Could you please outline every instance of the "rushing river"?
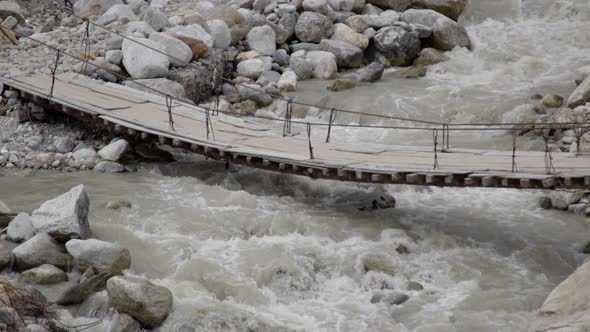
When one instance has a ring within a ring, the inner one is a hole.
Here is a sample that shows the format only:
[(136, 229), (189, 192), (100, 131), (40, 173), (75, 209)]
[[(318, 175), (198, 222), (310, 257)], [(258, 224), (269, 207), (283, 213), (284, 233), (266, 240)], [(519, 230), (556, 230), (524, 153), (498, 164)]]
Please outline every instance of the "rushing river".
[[(174, 291), (174, 310), (161, 331), (418, 331), (526, 331), (547, 294), (585, 258), (578, 250), (588, 240), (585, 220), (565, 213), (539, 210), (537, 200), (543, 193), (511, 190), (414, 188), (401, 186), (369, 187), (307, 179), (241, 168), (225, 169), (223, 164), (201, 160), (189, 163), (143, 165), (137, 173), (118, 175), (98, 175), (93, 173), (61, 174), (20, 172), (0, 175), (0, 198), (16, 211), (31, 211), (46, 200), (84, 182), (91, 198), (90, 223), (97, 238), (120, 243), (131, 250), (132, 264), (129, 274), (145, 277)], [(325, 97), (319, 82), (301, 83), (300, 96), (327, 105), (399, 115), (445, 121), (498, 121), (534, 93), (564, 93), (573, 90), (573, 69), (590, 62), (590, 10), (586, 0), (472, 0), (462, 19), (475, 43), (474, 51), (455, 50), (448, 61), (433, 67), (426, 78), (418, 80), (385, 79), (381, 82)], [(396, 197), (398, 208), (363, 213), (339, 202), (345, 196), (383, 189)], [(335, 139), (429, 144), (427, 135), (387, 132), (335, 131)], [(455, 139), (456, 143), (478, 147), (507, 146), (506, 133), (471, 133)], [(105, 315), (107, 295), (103, 291), (73, 310), (90, 322)], [(370, 301), (375, 294), (404, 293), (411, 298), (400, 306)], [(131, 200), (132, 208), (115, 211), (104, 208), (106, 201), (117, 199)], [(111, 322), (107, 320), (88, 331), (105, 331)], [(421, 283), (423, 290), (408, 290), (409, 281)], [(401, 243), (409, 249), (408, 255), (395, 251)], [(370, 122), (374, 119), (340, 119), (342, 121)]]

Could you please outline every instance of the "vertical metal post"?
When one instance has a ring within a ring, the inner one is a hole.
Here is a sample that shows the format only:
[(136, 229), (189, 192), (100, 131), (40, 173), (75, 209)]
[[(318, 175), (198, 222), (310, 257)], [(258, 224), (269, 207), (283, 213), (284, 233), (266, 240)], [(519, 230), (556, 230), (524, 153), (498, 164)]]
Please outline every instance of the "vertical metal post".
[(52, 75), (52, 81), (49, 93), (49, 97), (52, 98), (53, 96), (54, 88), (56, 77), (57, 70), (60, 63), (61, 52), (62, 51), (58, 50), (56, 52), (56, 57), (55, 62), (53, 67), (49, 67), (50, 70)]
[(513, 128), (512, 135), (513, 140), (512, 153), (512, 173), (514, 173), (518, 172), (518, 169), (516, 163), (516, 158), (517, 138), (517, 133), (516, 128)]
[(169, 119), (168, 118), (169, 124), (169, 129), (173, 131), (175, 131), (174, 122), (172, 112), (172, 102), (173, 100), (171, 96), (170, 95), (166, 95), (166, 103)]
[(335, 111), (336, 111), (333, 107), (330, 111), (329, 123), (328, 128), (326, 139), (326, 143), (328, 143), (330, 142), (330, 138), (332, 125), (335, 119)]
[(433, 136), (434, 150), (433, 148), (434, 154), (434, 158), (433, 169), (435, 170), (439, 168), (437, 151), (438, 141), (438, 129), (433, 129)]
[(309, 147), (310, 159), (314, 159), (313, 149), (311, 141), (311, 125), (308, 121), (307, 126), (308, 144)]

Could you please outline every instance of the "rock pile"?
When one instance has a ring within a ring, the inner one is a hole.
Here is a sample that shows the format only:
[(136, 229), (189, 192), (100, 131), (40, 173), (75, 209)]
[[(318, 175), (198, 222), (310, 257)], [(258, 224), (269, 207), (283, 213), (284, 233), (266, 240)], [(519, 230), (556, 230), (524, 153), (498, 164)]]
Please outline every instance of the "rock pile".
[[(466, 0), (258, 0), (252, 1), (234, 0), (223, 2), (200, 1), (198, 5), (152, 1), (149, 5), (143, 1), (99, 0), (83, 0), (75, 3), (73, 16), (62, 15), (60, 22), (54, 22), (53, 28), (34, 29), (34, 38), (52, 43), (63, 42), (67, 45), (66, 37), (79, 37), (83, 22), (76, 16), (90, 19), (130, 38), (126, 39), (102, 29), (91, 29), (91, 52), (82, 55), (90, 60), (88, 65), (78, 64), (72, 67), (74, 71), (110, 82), (122, 82), (126, 76), (138, 83), (166, 91), (179, 98), (187, 98), (195, 102), (203, 102), (217, 88), (222, 76), (233, 83), (223, 85), (222, 93), (238, 112), (255, 107), (267, 106), (268, 100), (251, 93), (243, 93), (235, 84), (246, 84), (269, 93), (291, 92), (297, 89), (297, 81), (312, 78), (328, 80), (337, 79), (339, 72), (354, 70), (346, 78), (360, 82), (370, 82), (378, 80), (384, 68), (392, 66), (427, 65), (444, 60), (443, 52), (458, 47), (472, 47), (467, 31), (455, 21), (465, 8)], [(22, 39), (23, 46), (16, 47), (25, 50), (36, 45)], [(20, 31), (27, 26), (16, 19), (15, 31)], [(193, 91), (205, 89), (205, 94)], [(20, 38), (27, 34), (15, 33)]]
[(119, 313), (110, 331), (139, 331), (143, 328), (153, 328), (159, 326), (168, 316), (172, 310), (173, 298), (171, 291), (141, 278), (123, 276), (123, 272), (132, 265), (129, 250), (117, 244), (90, 238), (91, 231), (88, 219), (89, 201), (84, 185), (79, 185), (68, 192), (44, 203), (30, 215), (21, 213), (9, 223), (7, 236), (0, 239), (0, 269), (18, 271), (19, 275), (12, 281), (0, 276), (0, 287), (2, 291), (0, 306), (0, 313), (9, 313), (0, 315), (0, 331), (61, 331), (55, 328), (59, 325), (59, 316), (45, 297), (34, 285), (44, 285), (43, 292), (51, 285), (58, 285), (56, 289), (47, 293), (58, 293), (55, 303), (61, 306), (80, 304), (97, 291), (106, 290), (110, 299), (110, 303)]
[(553, 209), (567, 211), (573, 214), (590, 217), (590, 192), (586, 192), (582, 190), (574, 190), (570, 191), (554, 191), (548, 196), (541, 197), (538, 204), (545, 209)]

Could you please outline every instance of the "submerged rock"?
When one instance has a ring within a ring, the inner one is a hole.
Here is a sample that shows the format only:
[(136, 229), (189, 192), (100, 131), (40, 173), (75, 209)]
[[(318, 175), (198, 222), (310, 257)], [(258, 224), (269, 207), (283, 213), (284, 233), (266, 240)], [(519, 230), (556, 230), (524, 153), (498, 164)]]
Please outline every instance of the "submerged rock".
[(112, 324), (110, 332), (137, 332), (141, 331), (141, 325), (134, 318), (127, 314), (121, 313), (117, 317)]
[(357, 84), (355, 82), (349, 79), (337, 79), (332, 82), (327, 88), (328, 90), (335, 91), (340, 91), (354, 88)]
[(112, 304), (118, 312), (128, 314), (136, 319), (143, 325), (147, 327), (155, 327), (160, 325), (168, 316), (172, 310), (173, 298), (172, 293), (167, 288), (156, 285), (147, 280), (131, 277), (113, 277), (107, 281), (107, 290)]
[(68, 253), (73, 257), (74, 263), (82, 272), (91, 267), (100, 272), (106, 272), (112, 275), (119, 275), (124, 270), (129, 268), (131, 263), (129, 250), (117, 244), (107, 242), (94, 239), (82, 240), (73, 239), (67, 242), (65, 246)]
[(68, 192), (58, 197), (43, 203), (39, 209), (33, 211), (32, 218), (33, 227), (36, 233), (47, 233), (57, 239), (62, 241), (66, 241), (72, 238), (85, 238), (89, 237), (91, 232), (88, 219), (89, 200), (83, 184), (75, 187)]
[(79, 304), (83, 302), (89, 297), (96, 292), (104, 288), (105, 282), (112, 276), (104, 271), (103, 273), (93, 275), (88, 278), (83, 280), (81, 279), (79, 284), (74, 285), (65, 290), (63, 294), (59, 298), (56, 303), (60, 305), (72, 305)]
[(375, 82), (381, 79), (384, 72), (384, 65), (379, 62), (374, 62), (356, 71), (356, 77), (359, 82)]

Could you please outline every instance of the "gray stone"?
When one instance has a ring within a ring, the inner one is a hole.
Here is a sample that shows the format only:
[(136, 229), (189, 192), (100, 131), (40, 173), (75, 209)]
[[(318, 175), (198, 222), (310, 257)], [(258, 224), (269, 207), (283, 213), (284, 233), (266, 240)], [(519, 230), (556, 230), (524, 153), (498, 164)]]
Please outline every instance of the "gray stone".
[(114, 6), (123, 4), (121, 0), (80, 0), (74, 3), (73, 9), (75, 14), (84, 18), (94, 15), (100, 15), (104, 13), (109, 9)]
[(145, 11), (143, 15), (144, 15), (144, 21), (150, 25), (156, 32), (159, 32), (169, 25), (168, 19), (167, 15), (160, 10), (156, 8), (152, 7), (148, 7)]
[(164, 33), (155, 32), (150, 35), (149, 39), (154, 41), (159, 44), (160, 44), (164, 52), (169, 55), (168, 57), (170, 65), (177, 67), (182, 66), (186, 66), (192, 61), (193, 57), (193, 53), (190, 47), (184, 42), (176, 38)]
[(118, 66), (122, 64), (123, 54), (121, 50), (108, 50), (105, 55), (105, 59), (110, 63), (114, 64)]
[(99, 20), (99, 24), (107, 25), (113, 22), (125, 20), (130, 21), (138, 19), (132, 9), (128, 6), (123, 4), (116, 4), (108, 9), (101, 17)]
[(272, 97), (268, 94), (263, 92), (258, 92), (262, 90), (262, 87), (256, 84), (240, 84), (236, 86), (242, 98), (250, 100), (256, 102), (256, 104), (262, 107), (270, 105), (273, 101)]
[(363, 59), (363, 51), (359, 48), (352, 45), (344, 41), (324, 39), (320, 44), (320, 50), (322, 51), (329, 52), (335, 55), (338, 68), (355, 68), (359, 67), (362, 63)]
[(135, 318), (144, 326), (149, 328), (159, 326), (168, 316), (172, 310), (173, 300), (172, 293), (167, 288), (156, 285), (144, 279), (129, 277), (112, 277), (107, 282), (107, 290), (112, 304), (119, 313), (125, 313)]
[(114, 36), (112, 37), (111, 37), (105, 41), (105, 48), (107, 51), (110, 50), (122, 50), (123, 38), (118, 36)]
[(68, 288), (61, 294), (56, 302), (57, 304), (66, 306), (79, 304), (83, 302), (94, 293), (104, 288), (104, 286), (107, 281), (111, 276), (108, 272), (104, 272), (92, 275), (88, 278), (81, 278), (79, 284), (75, 284)]
[(262, 73), (265, 69), (265, 64), (262, 60), (258, 59), (251, 59), (240, 62), (237, 66), (237, 73), (241, 76), (250, 78), (256, 80)]
[(127, 314), (121, 313), (117, 317), (114, 321), (111, 326), (110, 332), (141, 332), (141, 325), (134, 318)]
[(569, 108), (574, 108), (583, 105), (589, 101), (590, 101), (590, 75), (584, 79), (572, 93), (568, 99), (567, 104)]
[(295, 27), (295, 34), (300, 41), (307, 42), (319, 43), (322, 39), (327, 38), (332, 35), (334, 27), (332, 21), (327, 17), (318, 13), (312, 12), (303, 12), (300, 16)]
[(311, 43), (296, 43), (298, 44), (294, 44), (290, 45), (290, 48), (293, 54), (294, 53), (301, 51), (309, 52), (312, 51), (319, 51), (319, 44)]
[(390, 9), (394, 10), (398, 12), (401, 12), (407, 9), (410, 5), (412, 0), (366, 0), (366, 3), (370, 4), (375, 5), (384, 9)]
[(400, 305), (409, 300), (409, 296), (405, 294), (394, 292), (396, 293), (389, 294), (385, 296), (380, 301), (389, 305)]
[(351, 12), (352, 12), (355, 6), (355, 0), (328, 0), (328, 2), (332, 9), (336, 11)]
[(15, 17), (11, 16), (7, 16), (2, 23), (3, 26), (9, 29), (13, 29), (18, 23), (18, 21)]
[(72, 151), (74, 148), (76, 144), (74, 140), (71, 137), (67, 136), (63, 136), (65, 137), (60, 137), (55, 139), (53, 143), (55, 147), (57, 152), (64, 154)]
[(579, 190), (575, 191), (564, 191), (561, 190), (557, 191), (552, 191), (550, 195), (552, 206), (555, 209), (563, 210), (567, 210), (570, 205), (578, 202), (584, 196), (584, 192)]
[(289, 64), (290, 58), (286, 50), (282, 49), (278, 49), (280, 50), (275, 51), (272, 56), (273, 57), (273, 61), (281, 66), (285, 66)]
[(439, 13), (433, 10), (427, 9), (408, 9), (401, 14), (400, 20), (407, 23), (412, 24), (419, 24), (424, 25), (428, 27), (433, 28), (435, 24), (439, 19), (448, 20), (450, 21), (450, 19)]
[(185, 99), (187, 98), (184, 87), (180, 83), (164, 78), (155, 78), (153, 79), (131, 80), (123, 82), (123, 85), (127, 86), (134, 89), (150, 93), (154, 93), (154, 89), (155, 90), (170, 96), (174, 98), (181, 99)]
[(126, 171), (125, 167), (122, 165), (118, 163), (110, 161), (102, 161), (97, 163), (94, 167), (94, 171), (98, 173), (121, 173)]
[(155, 41), (143, 38), (136, 38), (134, 40), (144, 45), (141, 45), (133, 41), (126, 39), (123, 42), (122, 51), (123, 49), (123, 63), (128, 73), (135, 79), (155, 78), (165, 76), (168, 72), (169, 62), (169, 58), (165, 55), (143, 46), (146, 45), (152, 48), (165, 52), (165, 48)]
[(179, 27), (168, 30), (167, 33), (174, 34), (200, 40), (210, 49), (213, 48), (214, 41), (212, 36), (199, 24), (192, 24), (185, 26)]
[(260, 27), (253, 27), (247, 35), (246, 40), (250, 49), (255, 51), (262, 55), (273, 55), (276, 50), (276, 36), (275, 32), (271, 27), (267, 26), (262, 26)]
[(307, 52), (306, 59), (311, 62), (314, 68), (314, 77), (321, 79), (333, 79), (336, 75), (338, 69), (335, 55), (329, 52), (318, 51)]
[(362, 34), (357, 32), (350, 28), (346, 25), (342, 23), (334, 24), (334, 32), (330, 39), (332, 39), (346, 42), (354, 46), (363, 50), (367, 48), (369, 44), (369, 38)]
[(3, 20), (11, 16), (17, 19), (19, 23), (24, 23), (25, 19), (22, 8), (20, 6), (17, 2), (13, 1), (0, 1), (0, 20)]
[(83, 148), (74, 152), (73, 155), (74, 160), (78, 161), (82, 163), (92, 160), (93, 160), (97, 159), (98, 155), (94, 149), (90, 147), (86, 147), (88, 148)]
[(548, 209), (547, 210), (552, 208), (552, 202), (551, 197), (544, 196), (539, 199), (539, 206), (544, 209)]
[(288, 71), (283, 72), (277, 83), (277, 85), (278, 89), (282, 92), (292, 92), (296, 91), (297, 87), (297, 76), (295, 72), (290, 70), (286, 70)]
[(401, 27), (395, 26), (380, 29), (375, 35), (373, 49), (370, 49), (370, 58), (381, 62), (385, 65), (394, 66), (411, 64), (420, 52), (421, 46), (418, 34), (413, 31), (409, 31)]
[(128, 151), (129, 147), (129, 143), (124, 139), (120, 139), (111, 143), (100, 150), (97, 154), (104, 160), (113, 161), (117, 161)]
[(34, 236), (35, 234), (32, 224), (32, 218), (28, 214), (23, 212), (18, 214), (9, 224), (7, 230), (7, 239), (11, 241), (18, 242), (26, 241)]
[(82, 240), (73, 239), (67, 242), (65, 246), (68, 253), (73, 257), (75, 265), (82, 271), (84, 271), (91, 267), (100, 272), (106, 272), (112, 275), (121, 275), (122, 271), (129, 268), (131, 263), (129, 250), (117, 244), (107, 242), (94, 239)]
[(419, 56), (413, 64), (418, 65), (426, 66), (439, 63), (448, 60), (448, 56), (447, 56), (442, 52), (432, 48), (423, 48)]
[(418, 8), (431, 9), (436, 11), (456, 21), (459, 17), (465, 8), (468, 0), (412, 0), (411, 6), (414, 8)]
[(30, 324), (25, 327), (24, 332), (50, 332), (42, 326), (37, 324)]
[(311, 78), (313, 75), (313, 70), (314, 68), (312, 62), (304, 58), (295, 57), (291, 57), (289, 66), (297, 76), (299, 80), (303, 80)]
[(465, 28), (453, 21), (448, 19), (438, 19), (433, 27), (433, 34), (432, 36), (433, 42), (436, 48), (444, 51), (452, 50), (456, 47), (465, 47), (469, 49), (471, 48), (471, 41)]
[(374, 62), (356, 71), (357, 79), (360, 82), (375, 82), (381, 79), (384, 71), (384, 66), (379, 62)]
[(87, 216), (88, 216), (89, 200), (83, 184), (75, 187), (68, 192), (58, 197), (43, 203), (39, 209), (33, 211), (32, 218), (33, 227), (36, 233), (47, 233), (55, 238), (59, 240), (65, 241), (72, 238), (87, 238), (91, 232)]
[(271, 70), (269, 71), (264, 71), (258, 78), (256, 82), (259, 85), (263, 87), (271, 83), (277, 83), (282, 75), (277, 72)]
[(0, 271), (7, 267), (8, 267), (11, 262), (11, 248), (6, 241), (1, 240), (0, 243)]
[(44, 264), (49, 264), (54, 265), (62, 269), (66, 269), (69, 261), (69, 257), (58, 243), (50, 236), (46, 233), (40, 233), (20, 245), (13, 250), (13, 254), (15, 259), (15, 268), (20, 271), (29, 269), (40, 266)]
[(320, 13), (325, 15), (329, 15), (333, 10), (329, 5), (327, 0), (303, 0), (302, 3), (302, 7), (304, 11), (311, 12), (315, 12)]
[(32, 149), (35, 150), (39, 148), (42, 144), (43, 140), (43, 136), (39, 135), (35, 135), (37, 136), (33, 136), (25, 140), (27, 146)]
[(27, 270), (22, 272), (19, 277), (19, 281), (28, 283), (45, 284), (54, 284), (69, 280), (65, 272), (53, 265), (49, 264), (43, 264), (38, 267)]
[(213, 20), (207, 21), (208, 30), (211, 35), (213, 39), (213, 47), (221, 49), (225, 49), (229, 47), (232, 41), (232, 37), (231, 32), (225, 21), (217, 19)]
[[(10, 332), (15, 331), (23, 331), (25, 327), (24, 326), (23, 319), (15, 309), (9, 306), (0, 307), (0, 330)], [(6, 326), (6, 329), (3, 328), (2, 325)]]
[(399, 22), (400, 14), (394, 11), (388, 10), (378, 15), (368, 15), (366, 19), (367, 24), (371, 27), (378, 29), (394, 25), (398, 20)]

